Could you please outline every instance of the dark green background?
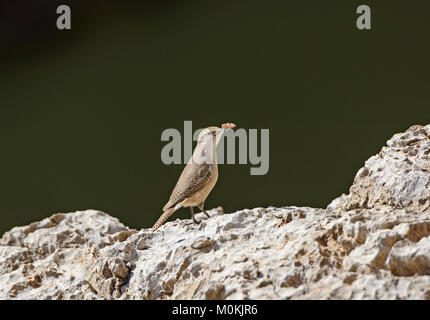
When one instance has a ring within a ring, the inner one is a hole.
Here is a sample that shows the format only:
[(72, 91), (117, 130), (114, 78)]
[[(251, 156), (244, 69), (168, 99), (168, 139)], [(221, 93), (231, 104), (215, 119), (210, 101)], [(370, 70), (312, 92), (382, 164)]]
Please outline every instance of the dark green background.
[[(184, 120), (192, 120), (195, 128), (233, 122), (244, 128), (270, 128), (270, 170), (266, 176), (250, 176), (248, 165), (221, 165), (219, 182), (207, 201), (207, 208), (223, 205), (226, 212), (259, 206), (279, 206), (288, 205), (324, 207), (335, 197), (347, 191), (357, 171), (368, 157), (377, 153), (388, 138), (414, 124), (430, 124), (429, 99), (430, 83), (429, 4), (425, 1), (337, 1), (235, 0), (179, 1), (24, 1), (6, 0), (0, 6), (0, 199), (0, 234), (16, 225), (27, 224), (55, 213), (92, 208), (105, 211), (133, 228), (150, 227), (158, 217), (183, 167), (179, 165), (166, 166), (161, 163), (160, 152), (165, 143), (159, 140), (164, 128), (177, 128), (182, 131)], [(72, 31), (58, 31), (55, 27), (57, 3), (72, 4)], [(372, 7), (372, 31), (359, 31), (355, 26), (357, 5), (365, 3)], [(183, 209), (173, 217), (189, 218), (189, 210)]]

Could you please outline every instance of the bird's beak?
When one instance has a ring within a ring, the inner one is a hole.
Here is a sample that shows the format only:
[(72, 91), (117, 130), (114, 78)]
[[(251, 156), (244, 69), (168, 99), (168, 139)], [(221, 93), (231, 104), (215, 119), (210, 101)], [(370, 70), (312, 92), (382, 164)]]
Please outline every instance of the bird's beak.
[(231, 129), (237, 126), (233, 123), (225, 123), (223, 124), (222, 124), (221, 128), (226, 129)]
[(225, 133), (225, 131), (235, 128), (237, 126), (233, 123), (225, 123), (223, 124), (222, 124), (221, 128), (223, 133)]

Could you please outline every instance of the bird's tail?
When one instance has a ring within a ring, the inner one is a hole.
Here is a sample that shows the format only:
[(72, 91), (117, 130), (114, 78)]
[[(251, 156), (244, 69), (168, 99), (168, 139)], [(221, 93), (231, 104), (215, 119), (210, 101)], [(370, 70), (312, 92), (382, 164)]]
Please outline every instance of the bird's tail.
[(178, 209), (174, 207), (172, 208), (170, 208), (164, 211), (162, 215), (159, 218), (152, 228), (152, 232), (156, 231), (160, 226), (164, 224), (167, 219)]

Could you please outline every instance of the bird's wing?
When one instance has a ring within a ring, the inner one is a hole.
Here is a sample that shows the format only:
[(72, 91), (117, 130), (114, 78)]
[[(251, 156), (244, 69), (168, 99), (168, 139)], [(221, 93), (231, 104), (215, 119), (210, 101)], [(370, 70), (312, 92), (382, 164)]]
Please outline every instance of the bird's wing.
[(174, 189), (173, 190), (168, 203), (164, 206), (163, 211), (173, 207), (196, 192), (202, 189), (209, 180), (212, 173), (211, 165), (207, 164), (197, 164), (191, 161), (184, 169)]

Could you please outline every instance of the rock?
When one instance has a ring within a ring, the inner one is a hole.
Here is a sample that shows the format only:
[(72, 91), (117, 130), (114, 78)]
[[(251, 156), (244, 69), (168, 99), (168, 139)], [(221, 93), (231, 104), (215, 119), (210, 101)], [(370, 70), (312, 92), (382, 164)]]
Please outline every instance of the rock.
[(149, 229), (135, 230), (127, 228), (116, 219), (104, 213), (92, 210), (55, 215), (24, 227), (17, 227), (5, 233), (0, 240), (0, 299), (430, 299), (430, 158), (430, 125), (424, 127), (414, 126), (404, 133), (395, 135), (377, 156), (370, 158), (358, 172), (349, 193), (336, 199), (325, 209), (291, 207), (246, 209), (224, 215), (221, 207), (208, 211), (212, 218), (197, 214), (202, 223), (196, 226), (189, 220), (178, 220), (167, 223), (154, 233)]
[(405, 132), (394, 135), (387, 143), (387, 147), (383, 147), (380, 153), (366, 161), (365, 166), (358, 171), (351, 187), (349, 195), (336, 199), (329, 205), (328, 209), (333, 210), (371, 209), (377, 206), (386, 205), (393, 207), (402, 208), (410, 207), (411, 210), (423, 211), (430, 207), (430, 125), (424, 126), (414, 125)]

